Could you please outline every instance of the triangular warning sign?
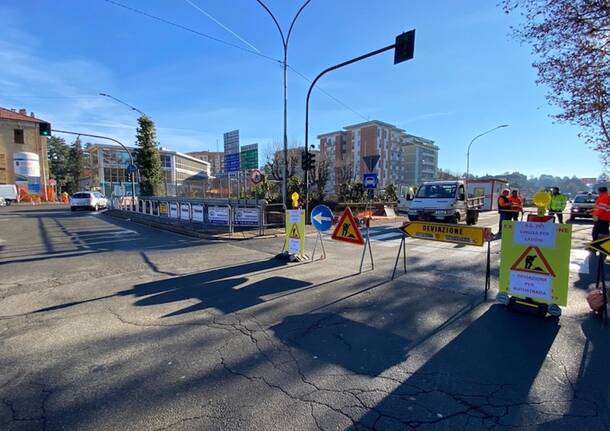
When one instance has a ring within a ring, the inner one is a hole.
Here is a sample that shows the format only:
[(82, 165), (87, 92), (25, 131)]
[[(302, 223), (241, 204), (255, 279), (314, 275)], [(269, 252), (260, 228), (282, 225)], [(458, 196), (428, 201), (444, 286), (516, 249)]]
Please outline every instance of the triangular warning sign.
[(295, 223), (292, 227), (289, 237), (293, 239), (300, 239), (299, 233), (298, 231), (298, 227)]
[(556, 277), (555, 273), (539, 248), (535, 246), (530, 246), (520, 256), (511, 267), (511, 271), (521, 271), (544, 275), (549, 275), (553, 277)]
[(347, 207), (344, 211), (339, 220), (332, 235), (332, 239), (343, 241), (354, 244), (363, 245), (364, 243), (364, 239), (349, 207)]

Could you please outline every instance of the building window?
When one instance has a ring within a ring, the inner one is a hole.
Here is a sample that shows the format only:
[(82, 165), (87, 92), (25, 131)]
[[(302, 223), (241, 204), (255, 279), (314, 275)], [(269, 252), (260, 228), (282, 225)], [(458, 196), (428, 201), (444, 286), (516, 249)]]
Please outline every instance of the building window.
[(14, 143), (17, 144), (24, 144), (24, 130), (22, 129), (14, 129)]

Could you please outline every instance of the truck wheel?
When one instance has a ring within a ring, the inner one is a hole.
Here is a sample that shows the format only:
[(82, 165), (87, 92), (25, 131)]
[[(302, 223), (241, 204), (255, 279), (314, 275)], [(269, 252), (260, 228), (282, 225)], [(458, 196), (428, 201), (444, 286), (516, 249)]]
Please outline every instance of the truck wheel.
[(478, 211), (468, 211), (467, 215), (466, 220), (467, 225), (474, 225), (477, 223), (478, 219)]
[(452, 216), (454, 217), (449, 217), (447, 220), (448, 223), (453, 224), (458, 224), (459, 222), (459, 216), (457, 215)]

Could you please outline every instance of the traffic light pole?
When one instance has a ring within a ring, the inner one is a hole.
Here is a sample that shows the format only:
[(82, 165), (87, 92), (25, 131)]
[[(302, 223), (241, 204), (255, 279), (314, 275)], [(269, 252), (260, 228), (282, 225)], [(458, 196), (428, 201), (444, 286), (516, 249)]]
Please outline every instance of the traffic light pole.
[[(395, 48), (397, 44), (392, 44), (380, 49), (368, 53), (344, 62), (338, 64), (328, 68), (319, 73), (312, 82), (309, 88), (306, 99), (305, 122), (305, 156), (308, 157), (309, 151), (308, 135), (309, 133), (309, 111), (310, 97), (313, 89), (319, 79), (327, 73), (345, 66), (390, 50)], [(309, 170), (305, 170), (305, 198), (306, 220), (309, 220), (309, 209), (308, 211), (309, 203)]]
[[(131, 152), (127, 148), (126, 146), (116, 139), (104, 136), (82, 133), (77, 132), (52, 129), (52, 132), (75, 135), (91, 137), (101, 139), (109, 140), (118, 144), (126, 151), (130, 159), (130, 164), (135, 166)], [(132, 211), (135, 211), (135, 172), (131, 174), (132, 201)]]

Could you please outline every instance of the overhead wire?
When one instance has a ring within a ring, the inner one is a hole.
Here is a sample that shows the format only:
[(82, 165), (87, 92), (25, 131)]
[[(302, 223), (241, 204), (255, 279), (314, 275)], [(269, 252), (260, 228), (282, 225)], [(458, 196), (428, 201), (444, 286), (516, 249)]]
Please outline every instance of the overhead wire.
[[(257, 50), (257, 51), (220, 39), (183, 25), (149, 13), (136, 8), (131, 7), (114, 0), (102, 0), (102, 1), (161, 22), (194, 34), (225, 45), (266, 59), (283, 65), (283, 60), (266, 55)], [(315, 86), (318, 90), (348, 110), (367, 121), (369, 118), (358, 112), (328, 92), (317, 85)], [(188, 0), (184, 0), (199, 10), (211, 19), (233, 34), (245, 43), (248, 43), (227, 27)], [(303, 79), (311, 83), (313, 81), (295, 69), (287, 63), (286, 66), (290, 69), (297, 75)], [(257, 48), (253, 46), (254, 50)]]
[(242, 37), (230, 28), (221, 22), (206, 11), (202, 8), (190, 0), (183, 0), (188, 4), (203, 14), (222, 28), (231, 34), (245, 44), (259, 53), (262, 52), (255, 46)]
[(183, 25), (149, 13), (133, 7), (125, 5), (114, 0), (102, 0), (102, 1), (147, 17), (172, 26), (208, 39), (258, 56), (281, 64), (283, 63), (281, 59), (274, 58), (253, 50), (207, 34)]

